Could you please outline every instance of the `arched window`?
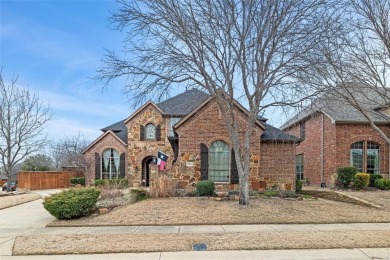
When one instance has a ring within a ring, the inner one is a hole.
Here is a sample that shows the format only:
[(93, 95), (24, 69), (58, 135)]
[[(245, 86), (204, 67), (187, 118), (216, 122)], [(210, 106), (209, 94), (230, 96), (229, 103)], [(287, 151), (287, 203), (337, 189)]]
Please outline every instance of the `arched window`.
[(156, 127), (152, 124), (150, 123), (145, 126), (145, 139), (148, 140), (155, 140), (156, 138)]
[(103, 151), (102, 160), (102, 174), (101, 178), (104, 179), (116, 179), (119, 177), (120, 165), (120, 158), (119, 153), (114, 149), (110, 148)]
[(209, 179), (215, 182), (229, 182), (230, 164), (230, 149), (227, 143), (220, 141), (214, 141), (210, 147), (209, 154), (209, 167), (208, 171)]
[(379, 148), (380, 148), (379, 144), (369, 141), (367, 143), (367, 169), (366, 171), (367, 173), (378, 174), (380, 173), (379, 156)]
[(357, 142), (351, 145), (350, 156), (350, 162), (352, 166), (355, 166), (361, 173), (363, 170), (363, 158), (364, 142), (362, 141), (358, 142)]
[(351, 145), (350, 156), (350, 161), (351, 165), (357, 167), (360, 172), (365, 172), (373, 174), (380, 174), (380, 145), (374, 142), (370, 141), (361, 141), (355, 143)]

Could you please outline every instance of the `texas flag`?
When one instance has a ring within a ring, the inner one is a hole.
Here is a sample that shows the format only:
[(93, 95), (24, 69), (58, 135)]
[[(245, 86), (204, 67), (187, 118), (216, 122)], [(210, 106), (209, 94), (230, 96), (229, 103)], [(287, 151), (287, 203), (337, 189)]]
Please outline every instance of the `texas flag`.
[(166, 164), (168, 159), (168, 155), (164, 154), (164, 153), (160, 151), (158, 152), (157, 161), (157, 165), (159, 165), (159, 170), (164, 170)]

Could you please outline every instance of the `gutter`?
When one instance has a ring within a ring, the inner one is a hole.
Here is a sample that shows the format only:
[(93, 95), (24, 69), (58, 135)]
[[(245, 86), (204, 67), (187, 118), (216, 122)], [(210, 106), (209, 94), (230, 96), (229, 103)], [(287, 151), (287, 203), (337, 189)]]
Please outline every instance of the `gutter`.
[(324, 113), (321, 113), (322, 117), (321, 118), (321, 166), (320, 175), (321, 183), (321, 187), (325, 187), (326, 186), (324, 182)]

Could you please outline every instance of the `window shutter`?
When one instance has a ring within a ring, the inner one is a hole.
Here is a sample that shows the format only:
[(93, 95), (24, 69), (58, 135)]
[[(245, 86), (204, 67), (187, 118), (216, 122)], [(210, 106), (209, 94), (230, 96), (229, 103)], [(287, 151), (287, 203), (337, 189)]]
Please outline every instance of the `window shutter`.
[(126, 154), (124, 153), (123, 152), (120, 156), (120, 164), (119, 171), (120, 169), (119, 178), (123, 179), (124, 177), (125, 179), (125, 165), (126, 159), (125, 161)]
[(156, 141), (161, 141), (161, 125), (157, 125), (156, 130)]
[(206, 145), (202, 143), (200, 144), (201, 154), (201, 180), (208, 180), (208, 149)]
[(237, 166), (236, 162), (234, 149), (232, 149), (231, 155), (231, 159), (230, 176), (230, 180), (231, 184), (238, 184), (239, 182), (239, 176), (237, 168)]
[(101, 178), (100, 175), (100, 155), (97, 153), (95, 153), (95, 179), (97, 180)]
[(145, 127), (142, 125), (140, 125), (140, 141), (144, 141), (145, 139)]

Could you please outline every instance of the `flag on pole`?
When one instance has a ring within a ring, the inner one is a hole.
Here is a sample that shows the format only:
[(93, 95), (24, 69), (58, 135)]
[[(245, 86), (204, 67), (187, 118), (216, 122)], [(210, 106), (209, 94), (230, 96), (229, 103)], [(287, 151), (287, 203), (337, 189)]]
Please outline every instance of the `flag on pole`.
[(168, 155), (164, 154), (164, 153), (160, 151), (158, 152), (157, 161), (157, 165), (159, 165), (159, 170), (164, 170), (166, 164), (168, 159)]

